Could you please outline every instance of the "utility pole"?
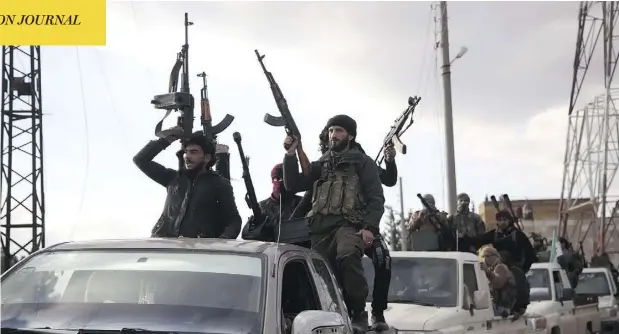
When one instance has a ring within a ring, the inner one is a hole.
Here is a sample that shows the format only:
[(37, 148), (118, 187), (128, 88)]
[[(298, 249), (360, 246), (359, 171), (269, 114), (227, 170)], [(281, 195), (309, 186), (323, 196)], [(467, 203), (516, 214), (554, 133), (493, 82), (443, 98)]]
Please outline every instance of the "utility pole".
[(399, 177), (400, 199), (400, 213), (401, 219), (400, 223), (401, 235), (401, 239), (402, 251), (408, 251), (408, 243), (407, 245), (408, 235), (406, 225), (404, 210), (404, 206), (403, 187), (402, 177)]
[(451, 214), (456, 213), (456, 177), (453, 121), (452, 110), (451, 81), (451, 74), (450, 70), (451, 62), (449, 52), (449, 39), (448, 26), (447, 5), (446, 1), (440, 1), (440, 6), (441, 36), (440, 45), (442, 52), (442, 64), (441, 68), (442, 72), (444, 100), (444, 115), (446, 155), (447, 193), (447, 212)]

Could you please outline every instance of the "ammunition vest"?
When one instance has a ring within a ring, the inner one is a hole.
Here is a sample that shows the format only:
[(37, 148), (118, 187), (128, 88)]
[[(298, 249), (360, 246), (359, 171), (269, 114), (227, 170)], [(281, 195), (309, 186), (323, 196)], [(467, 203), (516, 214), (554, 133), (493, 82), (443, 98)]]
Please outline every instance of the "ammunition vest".
[(353, 223), (357, 223), (361, 221), (361, 207), (363, 202), (360, 181), (355, 164), (342, 163), (335, 166), (329, 161), (324, 161), (322, 167), (321, 178), (313, 184), (312, 210), (306, 215), (309, 217), (319, 214), (324, 215), (340, 215)]

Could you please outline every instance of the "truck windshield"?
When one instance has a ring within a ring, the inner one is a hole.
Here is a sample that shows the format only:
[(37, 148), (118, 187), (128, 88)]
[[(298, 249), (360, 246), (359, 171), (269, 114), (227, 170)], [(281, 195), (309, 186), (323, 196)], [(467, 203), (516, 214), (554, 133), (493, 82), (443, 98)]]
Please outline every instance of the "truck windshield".
[(550, 292), (550, 278), (549, 274), (548, 269), (531, 269), (526, 275), (528, 281), (530, 286), (530, 301), (538, 301), (551, 300), (552, 296)]
[[(391, 282), (388, 297), (389, 303), (408, 303), (442, 307), (455, 307), (457, 304), (458, 290), (458, 271), (457, 261), (453, 259), (427, 258), (392, 258), (392, 271)], [(372, 262), (370, 258), (364, 257), (363, 260), (365, 276), (368, 282), (369, 291), (373, 291), (374, 277), (374, 270)], [(367, 302), (372, 302), (372, 293), (368, 293)]]
[(65, 251), (41, 253), (27, 261), (15, 271), (1, 280), (1, 327), (30, 328), (117, 330), (124, 328), (141, 328), (146, 330), (203, 333), (260, 333), (262, 321), (263, 258), (255, 256), (214, 252), (207, 253), (195, 252), (105, 250), (91, 251)]
[(575, 290), (576, 294), (585, 294), (599, 296), (606, 296), (611, 295), (609, 284), (606, 274), (603, 272), (591, 272), (587, 273), (580, 273), (579, 278), (578, 284)]

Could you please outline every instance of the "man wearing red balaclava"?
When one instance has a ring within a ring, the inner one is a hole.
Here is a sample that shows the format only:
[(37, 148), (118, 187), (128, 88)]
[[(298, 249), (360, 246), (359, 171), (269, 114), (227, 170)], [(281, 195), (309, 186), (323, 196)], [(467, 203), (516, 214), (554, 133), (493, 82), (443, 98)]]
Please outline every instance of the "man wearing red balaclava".
[(260, 207), (264, 221), (262, 222), (255, 221), (255, 219), (252, 215), (243, 229), (242, 235), (243, 239), (249, 239), (265, 241), (275, 241), (275, 228), (279, 222), (281, 212), (281, 220), (284, 221), (289, 219), (294, 209), (298, 206), (301, 201), (302, 197), (290, 192), (286, 190), (283, 184), (283, 173), (282, 164), (276, 164), (271, 171), (272, 191), (270, 197), (258, 203)]

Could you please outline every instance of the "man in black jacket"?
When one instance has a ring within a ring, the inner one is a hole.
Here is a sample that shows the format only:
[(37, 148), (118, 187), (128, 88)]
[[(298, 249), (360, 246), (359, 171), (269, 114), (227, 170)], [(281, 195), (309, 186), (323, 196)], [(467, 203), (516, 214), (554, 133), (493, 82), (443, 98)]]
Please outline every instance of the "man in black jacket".
[(243, 239), (250, 240), (257, 240), (270, 242), (275, 241), (276, 234), (275, 228), (279, 225), (281, 215), (282, 222), (288, 219), (294, 210), (299, 204), (302, 198), (294, 193), (287, 191), (283, 184), (283, 175), (282, 164), (276, 164), (271, 172), (271, 178), (273, 187), (270, 197), (258, 203), (261, 211), (260, 221), (256, 221), (256, 217), (251, 216), (243, 229), (242, 235)]
[[(381, 235), (377, 234), (370, 248), (365, 248), (365, 255), (372, 259), (375, 272), (372, 296), (372, 328), (377, 331), (385, 331), (389, 329), (384, 316), (384, 310), (386, 310), (388, 305), (388, 293), (390, 285), (391, 275), (391, 259), (388, 247), (384, 243)], [(396, 151), (394, 147), (390, 146), (385, 149), (385, 156), (386, 170), (378, 165), (380, 179), (382, 184), (388, 187), (394, 186), (397, 182), (397, 168), (395, 161)], [(312, 189), (306, 191), (302, 199), (290, 217), (291, 219), (298, 218), (305, 216), (311, 210)], [(325, 127), (319, 136), (319, 143), (321, 154), (325, 154), (329, 149), (329, 140), (328, 127)], [(358, 148), (361, 152), (365, 153), (360, 144), (356, 143)]]
[(516, 227), (514, 219), (508, 211), (502, 210), (495, 214), (497, 224), (497, 228), (491, 230), (482, 235), (471, 240), (478, 248), (486, 244), (492, 244), (493, 247), (500, 252), (505, 252), (509, 254), (509, 258), (512, 264), (519, 267), (524, 273), (528, 272), (532, 264), (536, 259), (536, 255), (532, 245), (528, 237)]
[(211, 142), (207, 141), (200, 131), (196, 132), (181, 145), (185, 155), (185, 168), (178, 171), (167, 168), (153, 161), (155, 157), (172, 143), (182, 137), (182, 130), (177, 131), (171, 131), (167, 137), (151, 141), (132, 159), (138, 168), (154, 181), (167, 188), (167, 196), (163, 212), (152, 231), (152, 237), (224, 238), (229, 239), (235, 239), (239, 234), (241, 227), (241, 219), (236, 206), (232, 187), (229, 181), (211, 169), (214, 163), (215, 145)]

